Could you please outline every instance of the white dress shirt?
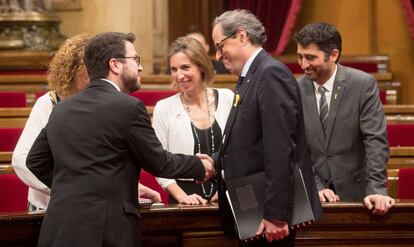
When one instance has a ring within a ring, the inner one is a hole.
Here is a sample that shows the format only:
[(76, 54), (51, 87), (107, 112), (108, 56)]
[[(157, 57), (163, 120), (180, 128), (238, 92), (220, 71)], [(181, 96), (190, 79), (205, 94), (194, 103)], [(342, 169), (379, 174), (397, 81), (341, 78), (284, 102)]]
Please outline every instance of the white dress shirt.
[(327, 90), (325, 93), (327, 103), (328, 107), (328, 113), (329, 115), (330, 104), (333, 88), (333, 86), (337, 71), (337, 67), (335, 64), (335, 70), (334, 72), (328, 80), (322, 85), (320, 85), (314, 81), (313, 81), (315, 92), (316, 99), (318, 112), (319, 114), (320, 108), (320, 101), (321, 95), (318, 90), (319, 87), (322, 86)]

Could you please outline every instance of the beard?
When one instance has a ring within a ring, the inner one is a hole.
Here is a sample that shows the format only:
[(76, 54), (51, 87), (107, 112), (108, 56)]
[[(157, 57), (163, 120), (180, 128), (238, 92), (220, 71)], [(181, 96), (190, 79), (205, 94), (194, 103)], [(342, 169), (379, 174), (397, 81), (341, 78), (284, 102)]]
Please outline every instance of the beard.
[(121, 77), (123, 84), (123, 85), (126, 91), (128, 91), (125, 93), (131, 93), (135, 91), (139, 90), (139, 89), (141, 85), (139, 81), (138, 80), (138, 76), (132, 76), (124, 74), (123, 73)]

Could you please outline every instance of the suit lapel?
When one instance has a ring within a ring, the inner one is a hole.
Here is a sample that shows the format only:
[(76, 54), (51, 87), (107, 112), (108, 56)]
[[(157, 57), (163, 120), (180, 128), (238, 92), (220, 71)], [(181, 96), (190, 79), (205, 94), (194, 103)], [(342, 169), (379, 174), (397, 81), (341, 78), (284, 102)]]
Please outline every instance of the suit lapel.
[(335, 79), (331, 96), (330, 105), (330, 107), (327, 120), (326, 139), (326, 147), (328, 146), (331, 135), (335, 120), (336, 116), (336, 114), (340, 105), (341, 99), (346, 86), (345, 73), (344, 68), (340, 65), (338, 64), (337, 74)]
[(305, 78), (303, 86), (305, 94), (304, 100), (306, 109), (309, 113), (310, 119), (313, 126), (313, 129), (316, 131), (318, 139), (322, 147), (325, 147), (325, 134), (324, 136), (322, 125), (319, 116), (316, 99), (314, 86), (312, 81), (306, 78)]
[(224, 149), (227, 144), (233, 128), (234, 122), (236, 118), (239, 107), (242, 103), (243, 99), (251, 84), (254, 83), (253, 77), (260, 63), (268, 54), (263, 50), (259, 52), (259, 53), (253, 61), (239, 89), (236, 93), (233, 102), (232, 108), (227, 121), (225, 129), (223, 138), (222, 149)]

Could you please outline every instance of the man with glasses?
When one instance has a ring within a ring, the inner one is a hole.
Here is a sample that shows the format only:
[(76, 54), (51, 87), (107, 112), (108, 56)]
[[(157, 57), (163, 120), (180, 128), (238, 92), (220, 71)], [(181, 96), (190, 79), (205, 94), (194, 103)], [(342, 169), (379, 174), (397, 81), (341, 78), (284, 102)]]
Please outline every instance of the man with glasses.
[(27, 166), (41, 181), (51, 188), (51, 196), (50, 203), (42, 224), (38, 246), (141, 246), (140, 240), (137, 184), (141, 168), (157, 176), (172, 178), (192, 178), (199, 181), (207, 179), (215, 173), (213, 168), (212, 161), (207, 155), (197, 157), (170, 153), (165, 151), (156, 136), (150, 124), (150, 120), (143, 103), (126, 94), (139, 88), (139, 72), (143, 70), (133, 44), (134, 35), (121, 33), (104, 33), (96, 36), (89, 41), (85, 49), (85, 62), (91, 82), (86, 90), (57, 104), (49, 119), (48, 125), (41, 132), (30, 150), (27, 160)]
[[(210, 47), (205, 37), (201, 32), (202, 31), (194, 30), (193, 31), (185, 35), (188, 37), (195, 39), (200, 42), (208, 54), (210, 50)], [(214, 71), (217, 74), (229, 74), (229, 71), (226, 70), (222, 62), (212, 59), (212, 63)]]
[(257, 236), (265, 235), (266, 239), (262, 238), (251, 243), (242, 243), (247, 246), (293, 246), (295, 235), (294, 231), (289, 231), (288, 223), (291, 218), (293, 190), (292, 171), (291, 166), (292, 162), (299, 162), (306, 183), (315, 218), (319, 218), (321, 214), (321, 209), (306, 148), (302, 107), (299, 87), (294, 77), (287, 67), (270, 56), (262, 47), (266, 39), (264, 27), (256, 17), (246, 10), (235, 10), (226, 12), (215, 19), (212, 33), (212, 37), (216, 45), (216, 56), (232, 74), (240, 76), (235, 98), (223, 135), (223, 143), (219, 152), (214, 158), (216, 168), (221, 175), (218, 179), (219, 187), (219, 203), (222, 214), (222, 224), (226, 235), (234, 238), (233, 221), (229, 205), (225, 195), (226, 181), (243, 177), (264, 171), (265, 175), (265, 192), (264, 213), (262, 221), (257, 230)]

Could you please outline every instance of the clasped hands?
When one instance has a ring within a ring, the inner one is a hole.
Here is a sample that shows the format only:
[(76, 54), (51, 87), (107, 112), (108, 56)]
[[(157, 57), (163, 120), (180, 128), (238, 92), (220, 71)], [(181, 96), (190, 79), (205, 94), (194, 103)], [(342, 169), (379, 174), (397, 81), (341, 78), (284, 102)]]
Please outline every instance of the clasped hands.
[[(386, 214), (389, 210), (391, 208), (395, 205), (395, 200), (391, 197), (378, 194), (369, 194), (371, 195), (367, 195), (364, 199), (364, 203), (367, 208), (372, 211), (372, 214), (377, 215), (382, 215)], [(332, 190), (328, 189), (324, 189), (319, 191), (319, 197), (321, 202), (339, 202), (340, 200), (339, 196), (335, 194)]]
[[(214, 162), (212, 158), (206, 154), (201, 154), (199, 153), (195, 155), (198, 157), (199, 157), (203, 164), (205, 169), (205, 176), (203, 182), (207, 181), (212, 177), (216, 175), (216, 172), (214, 166)], [(201, 182), (203, 181), (198, 181)]]

